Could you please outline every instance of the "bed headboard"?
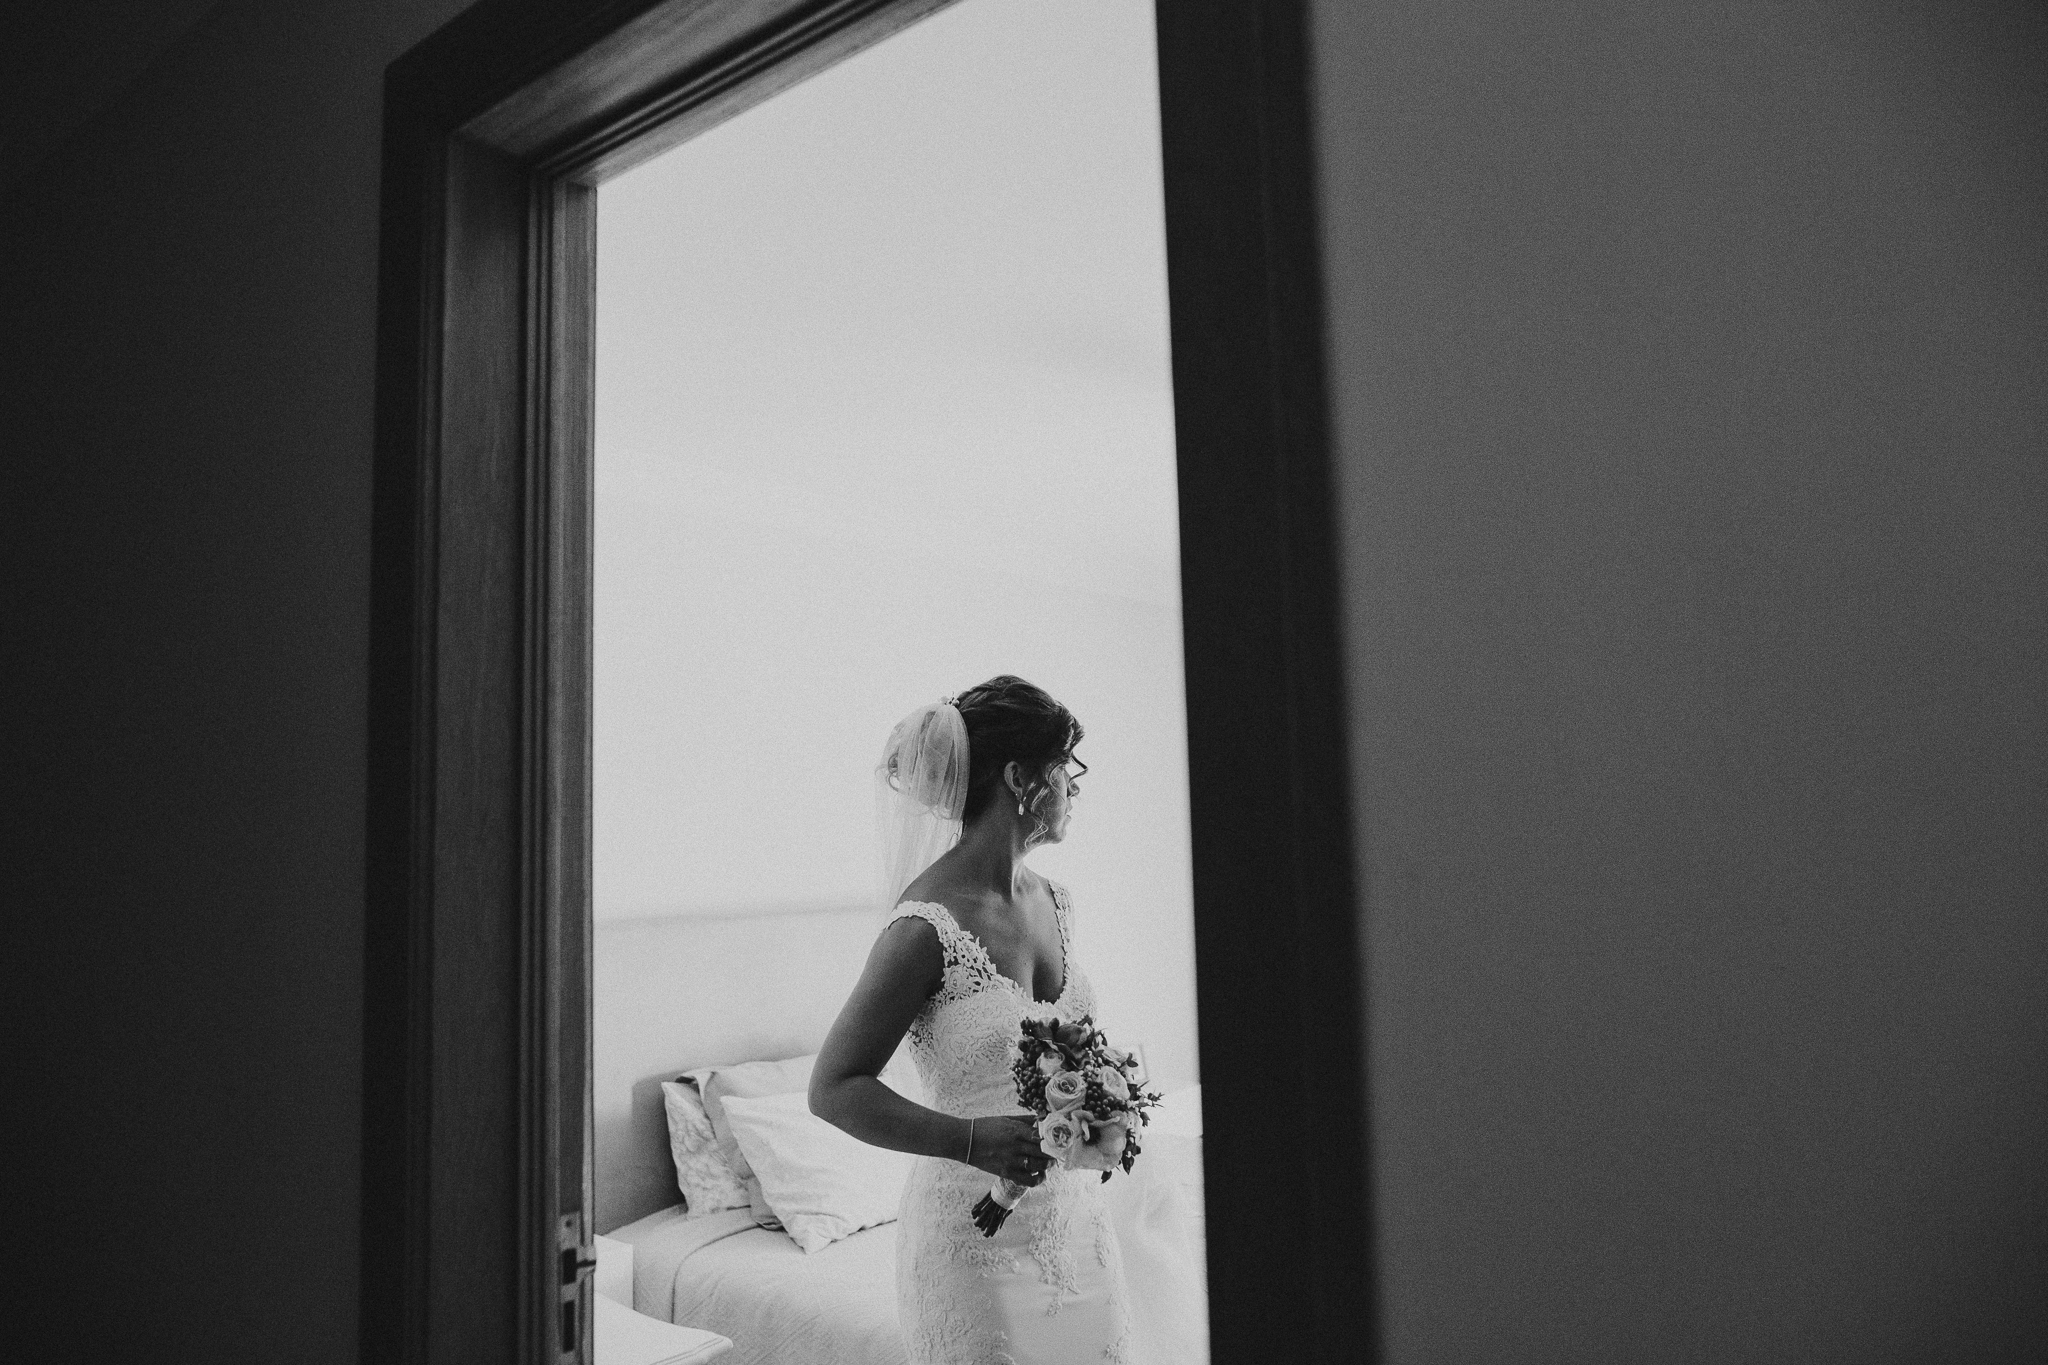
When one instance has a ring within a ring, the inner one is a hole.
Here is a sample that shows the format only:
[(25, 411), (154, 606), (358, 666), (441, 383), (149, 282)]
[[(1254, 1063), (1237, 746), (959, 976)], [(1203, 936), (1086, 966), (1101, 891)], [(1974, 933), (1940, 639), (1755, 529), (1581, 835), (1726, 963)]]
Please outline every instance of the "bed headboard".
[(693, 1067), (756, 1059), (779, 1059), (816, 1050), (856, 979), (881, 924), (871, 905), (707, 917), (698, 915), (598, 922), (593, 929), (593, 1099), (595, 1132), (596, 1230), (602, 1233), (679, 1201), (659, 1084)]

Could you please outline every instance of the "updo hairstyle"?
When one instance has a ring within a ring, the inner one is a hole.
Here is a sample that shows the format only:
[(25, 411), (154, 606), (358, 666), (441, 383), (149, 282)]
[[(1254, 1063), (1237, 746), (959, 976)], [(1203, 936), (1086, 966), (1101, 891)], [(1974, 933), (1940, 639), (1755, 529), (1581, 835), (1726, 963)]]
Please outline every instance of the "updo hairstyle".
[(1084, 732), (1075, 716), (1043, 690), (1014, 675), (999, 675), (961, 693), (955, 700), (967, 730), (970, 756), (968, 786), (961, 818), (970, 823), (998, 797), (1009, 799), (1003, 775), (1008, 763), (1016, 762), (1024, 775), (1023, 803), (1032, 811), (1049, 789), (1045, 776), (1048, 769), (1070, 759)]

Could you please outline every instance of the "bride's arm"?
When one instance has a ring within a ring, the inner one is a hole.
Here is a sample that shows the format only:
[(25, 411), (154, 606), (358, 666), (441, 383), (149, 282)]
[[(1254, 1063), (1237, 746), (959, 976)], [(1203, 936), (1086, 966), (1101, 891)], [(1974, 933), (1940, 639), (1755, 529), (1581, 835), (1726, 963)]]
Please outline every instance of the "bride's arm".
[(943, 957), (935, 930), (920, 918), (897, 919), (876, 941), (861, 976), (831, 1028), (814, 1066), (807, 1099), (813, 1113), (866, 1143), (921, 1155), (966, 1159), (969, 1138), (968, 1121), (929, 1109), (898, 1094), (878, 1079), (915, 1017), (943, 980)]
[(1046, 1166), (1033, 1124), (1011, 1116), (959, 1118), (922, 1106), (898, 1094), (878, 1078), (915, 1017), (943, 980), (943, 953), (931, 924), (909, 916), (890, 925), (878, 939), (858, 981), (832, 1027), (815, 1062), (808, 1093), (810, 1111), (864, 1142), (898, 1151), (960, 1161), (1025, 1184), (1035, 1183)]

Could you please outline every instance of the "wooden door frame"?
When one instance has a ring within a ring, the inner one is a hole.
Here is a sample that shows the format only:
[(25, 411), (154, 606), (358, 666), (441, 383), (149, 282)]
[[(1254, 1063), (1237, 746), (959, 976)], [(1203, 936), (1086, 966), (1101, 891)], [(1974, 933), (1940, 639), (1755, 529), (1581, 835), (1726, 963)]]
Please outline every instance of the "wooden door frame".
[[(596, 184), (945, 6), (938, 0), (483, 0), (391, 65), (385, 83), (370, 666), (361, 1355), (364, 1362), (549, 1362), (588, 1357), (591, 432)], [(1354, 886), (1301, 0), (1159, 0), (1158, 24), (1179, 482), (1201, 1069), (1206, 1085), (1211, 1337), (1218, 1362), (1289, 1358), (1355, 1362), (1374, 1354), (1358, 909)], [(1240, 1093), (1258, 1122), (1233, 1123)]]

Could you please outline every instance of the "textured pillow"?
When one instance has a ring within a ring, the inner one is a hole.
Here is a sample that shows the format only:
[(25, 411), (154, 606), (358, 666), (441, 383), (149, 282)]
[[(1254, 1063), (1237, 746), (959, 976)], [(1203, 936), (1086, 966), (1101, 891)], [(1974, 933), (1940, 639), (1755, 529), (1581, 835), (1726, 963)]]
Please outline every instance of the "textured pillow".
[(861, 1229), (894, 1220), (912, 1157), (861, 1142), (811, 1114), (802, 1092), (784, 1092), (752, 1098), (729, 1096), (724, 1101), (725, 1120), (750, 1164), (758, 1186), (786, 1232), (808, 1254)]
[(688, 1218), (732, 1208), (748, 1208), (751, 1202), (745, 1180), (736, 1172), (720, 1148), (696, 1080), (686, 1078), (662, 1084), (663, 1099), (678, 1188), (686, 1201)]

